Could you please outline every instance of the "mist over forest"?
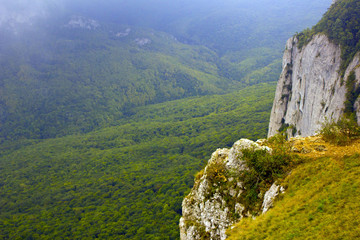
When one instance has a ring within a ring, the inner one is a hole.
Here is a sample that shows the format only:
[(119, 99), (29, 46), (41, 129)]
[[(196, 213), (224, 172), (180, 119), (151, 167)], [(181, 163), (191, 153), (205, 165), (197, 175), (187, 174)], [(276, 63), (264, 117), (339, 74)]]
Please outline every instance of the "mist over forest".
[[(117, 1), (113, 0), (105, 1), (74, 1), (60, 0), (44, 1), (38, 0), (34, 1), (18, 0), (13, 1), (4, 0), (0, 7), (0, 24), (2, 28), (11, 26), (15, 28), (17, 24), (33, 25), (36, 21), (45, 22), (54, 17), (79, 15), (103, 22), (151, 28), (155, 30), (168, 32), (187, 43), (205, 44), (216, 49), (227, 50), (242, 49), (246, 43), (255, 41), (258, 46), (267, 46), (276, 47), (283, 46), (283, 42), (294, 33), (312, 25), (318, 21), (329, 5), (329, 0), (313, 1), (294, 1), (290, 2), (283, 0), (274, 1), (264, 0), (247, 1), (243, 0), (231, 0), (223, 1), (213, 0), (207, 1), (199, 0), (193, 1), (187, 0), (183, 1), (177, 0), (170, 1), (162, 0), (137, 0), (133, 1), (127, 0)], [(276, 35), (276, 42), (272, 35)], [(234, 40), (239, 41), (235, 44)]]

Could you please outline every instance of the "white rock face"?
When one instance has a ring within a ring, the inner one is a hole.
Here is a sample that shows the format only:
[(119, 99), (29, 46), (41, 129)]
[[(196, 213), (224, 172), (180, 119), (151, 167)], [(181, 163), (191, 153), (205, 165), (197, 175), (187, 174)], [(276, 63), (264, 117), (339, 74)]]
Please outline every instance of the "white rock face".
[(358, 97), (357, 101), (356, 101), (354, 106), (355, 110), (357, 113), (357, 122), (360, 123), (360, 97)]
[(80, 28), (89, 30), (93, 30), (99, 27), (101, 25), (95, 20), (91, 19), (80, 16), (73, 16), (66, 26), (66, 27), (73, 28)]
[(200, 179), (196, 180), (193, 188), (187, 197), (183, 201), (182, 206), (183, 212), (183, 216), (180, 220), (179, 226), (180, 228), (180, 238), (183, 240), (189, 240), (205, 238), (206, 239), (220, 239), (222, 240), (226, 238), (226, 229), (239, 220), (245, 215), (244, 211), (244, 207), (238, 200), (242, 192), (243, 184), (235, 179), (233, 174), (238, 173), (246, 168), (242, 156), (242, 150), (247, 149), (264, 149), (271, 151), (268, 147), (263, 147), (253, 141), (245, 139), (241, 139), (235, 143), (231, 149), (217, 149), (212, 155), (208, 162)]
[(147, 38), (137, 38), (134, 40), (139, 46), (143, 46), (151, 43), (151, 40)]
[[(330, 41), (325, 35), (320, 34), (315, 36), (308, 44), (301, 49), (298, 49), (298, 41), (296, 37), (290, 38), (286, 44), (286, 49), (283, 58), (283, 69), (277, 87), (270, 119), (268, 137), (275, 135), (282, 126), (293, 126), (288, 131), (289, 136), (310, 136), (316, 134), (325, 118), (337, 120), (343, 113), (346, 90), (345, 85), (346, 80), (351, 71), (355, 70), (357, 82), (360, 82), (359, 79), (360, 74), (358, 66), (359, 62), (359, 55), (356, 55), (345, 71), (344, 82), (338, 72), (341, 62), (341, 48)], [(360, 116), (359, 106), (356, 110)]]
[(269, 190), (265, 193), (263, 202), (262, 207), (262, 214), (266, 213), (269, 209), (273, 207), (274, 201), (277, 196), (281, 193), (285, 193), (285, 189), (281, 186), (276, 183), (274, 183)]

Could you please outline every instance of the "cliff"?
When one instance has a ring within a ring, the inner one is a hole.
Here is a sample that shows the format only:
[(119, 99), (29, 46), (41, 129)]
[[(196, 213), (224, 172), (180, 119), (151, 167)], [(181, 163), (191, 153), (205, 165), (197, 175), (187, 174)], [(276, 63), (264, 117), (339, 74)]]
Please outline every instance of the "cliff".
[[(345, 83), (352, 71), (355, 73), (356, 85), (360, 83), (359, 55), (357, 53), (346, 69), (344, 77), (341, 76), (339, 72), (341, 61), (341, 47), (333, 43), (324, 34), (319, 34), (314, 36), (306, 46), (299, 48), (298, 40), (296, 36), (289, 39), (286, 44), (286, 48), (283, 59), (283, 69), (277, 87), (270, 119), (268, 137), (272, 136), (287, 127), (289, 136), (295, 136), (299, 135), (306, 136), (314, 135), (321, 125), (325, 118), (337, 120), (344, 112), (347, 91)], [(354, 109), (358, 117), (360, 116), (359, 98), (354, 105)]]
[(337, 121), (344, 113), (356, 115), (358, 123), (360, 123), (360, 76), (359, 63), (360, 21), (359, 17), (360, 11), (360, 5), (354, 0), (342, 1), (338, 0), (333, 2), (330, 8), (319, 22), (314, 27), (294, 36), (287, 41), (283, 59), (282, 72), (277, 87), (270, 119), (268, 136), (272, 136), (285, 129), (290, 137), (299, 135), (306, 136), (314, 135), (326, 118)]
[[(250, 151), (252, 152), (259, 151), (264, 154), (271, 154), (272, 150), (266, 146), (261, 146), (262, 141), (254, 142), (247, 139), (241, 139), (234, 144), (231, 149), (219, 149), (214, 152), (209, 160), (207, 165), (204, 170), (197, 175), (193, 189), (183, 201), (182, 206), (183, 216), (180, 220), (180, 237), (182, 240), (205, 239), (227, 239), (226, 230), (232, 225), (246, 216), (252, 216), (245, 200), (250, 189), (243, 177), (243, 173), (247, 173), (251, 172), (249, 166), (244, 159), (245, 152)], [(255, 198), (263, 199), (259, 213), (264, 213), (271, 208), (275, 197), (285, 190), (274, 182), (267, 192), (257, 193)]]

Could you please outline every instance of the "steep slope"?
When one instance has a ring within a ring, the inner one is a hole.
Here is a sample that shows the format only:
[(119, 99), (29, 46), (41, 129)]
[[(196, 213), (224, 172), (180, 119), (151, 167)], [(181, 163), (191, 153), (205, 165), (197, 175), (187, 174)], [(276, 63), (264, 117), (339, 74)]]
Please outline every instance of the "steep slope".
[(258, 214), (267, 212), (272, 206), (275, 197), (285, 190), (278, 184), (277, 180), (289, 172), (292, 167), (297, 161), (290, 152), (289, 143), (285, 141), (285, 137), (279, 136), (268, 140), (263, 139), (256, 142), (246, 139), (241, 139), (234, 143), (231, 149), (217, 149), (212, 155), (204, 169), (196, 175), (194, 187), (184, 200), (182, 204), (183, 215), (179, 222), (180, 230), (180, 237), (182, 240), (205, 239), (219, 239), (223, 240), (227, 238), (226, 230), (232, 225), (244, 218), (258, 215)]
[(345, 113), (349, 114), (356, 113), (360, 124), (359, 91), (360, 76), (359, 63), (359, 55), (355, 53), (359, 50), (359, 36), (358, 32), (360, 7), (358, 1), (336, 1), (319, 23), (311, 29), (297, 35), (288, 40), (283, 59), (283, 69), (279, 79), (270, 120), (268, 136), (272, 136), (279, 131), (287, 130), (288, 136), (309, 136), (315, 134), (324, 120), (332, 118), (336, 120)]
[[(282, 184), (286, 187), (286, 193), (281, 196), (276, 202), (273, 209), (255, 219), (248, 218), (235, 225), (228, 233), (231, 240), (240, 239), (360, 239), (360, 234), (357, 209), (360, 208), (360, 190), (359, 186), (360, 162), (360, 141), (358, 140), (347, 146), (336, 146), (326, 143), (315, 137), (311, 137), (298, 140), (299, 146), (306, 146), (311, 152), (298, 154), (308, 159), (305, 162), (294, 169), (288, 177), (286, 177)], [(310, 147), (316, 144), (321, 144), (326, 151), (316, 151)]]
[(233, 144), (232, 149), (219, 149), (213, 153), (207, 164), (203, 172), (199, 173), (196, 180), (193, 188), (189, 195), (185, 198), (182, 204), (182, 213), (183, 217), (180, 220), (180, 236), (181, 240), (201, 239), (207, 238), (212, 239), (226, 239), (225, 232), (227, 228), (247, 215), (245, 205), (241, 202), (241, 198), (244, 193), (244, 184), (236, 173), (243, 171), (248, 168), (243, 157), (243, 151), (248, 149), (270, 151), (270, 149), (247, 139), (242, 139)]
[(76, 16), (61, 21), (49, 20), (49, 24), (40, 24), (27, 28), (23, 32), (15, 34), (8, 30), (0, 29), (2, 36), (0, 47), (1, 58), (0, 63), (0, 139), (33, 138), (47, 138), (82, 132), (88, 132), (99, 127), (114, 124), (128, 113), (131, 108), (144, 105), (189, 97), (218, 93), (223, 93), (232, 81), (220, 76), (216, 64), (216, 54), (205, 47), (182, 44), (170, 35), (152, 30), (126, 26), (105, 24), (89, 18)]

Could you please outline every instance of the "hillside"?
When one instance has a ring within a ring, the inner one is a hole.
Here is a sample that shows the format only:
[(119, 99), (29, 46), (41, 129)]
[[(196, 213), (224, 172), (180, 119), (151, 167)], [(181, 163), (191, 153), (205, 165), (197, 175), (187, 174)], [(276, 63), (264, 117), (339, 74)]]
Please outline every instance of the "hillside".
[(358, 183), (357, 176), (360, 170), (360, 128), (355, 121), (343, 119), (338, 122), (329, 122), (323, 125), (321, 135), (303, 138), (299, 137), (288, 140), (282, 135), (276, 135), (267, 139), (262, 139), (255, 142), (247, 139), (241, 139), (235, 142), (231, 148), (217, 149), (212, 155), (204, 169), (196, 175), (194, 186), (182, 203), (183, 215), (179, 222), (181, 239), (302, 239), (306, 238), (317, 239), (353, 239), (358, 237), (360, 233), (357, 229), (357, 212), (352, 210), (359, 208)]
[[(359, 139), (346, 146), (340, 146), (332, 145), (323, 141), (317, 137), (310, 137), (295, 141), (296, 146), (301, 149), (303, 147), (310, 151), (309, 153), (298, 153), (304, 159), (304, 162), (292, 170), (290, 174), (281, 183), (286, 189), (285, 191), (275, 203), (274, 208), (265, 214), (257, 217), (254, 219), (248, 218), (235, 225), (233, 229), (229, 230), (229, 239), (358, 239), (360, 234), (357, 210), (360, 206), (359, 176), (360, 172), (360, 141)], [(322, 146), (323, 151), (315, 151), (314, 145)]]
[(6, 139), (29, 138), (46, 138), (66, 135), (73, 133), (87, 132), (105, 126), (114, 125), (134, 107), (194, 96), (223, 93), (235, 83), (219, 75), (219, 70), (216, 64), (216, 54), (205, 47), (184, 45), (178, 42), (170, 35), (149, 30), (119, 25), (108, 25), (83, 17), (73, 17), (64, 21), (50, 22), (49, 26), (41, 26), (22, 32), (20, 36), (5, 31), (1, 51), (3, 55), (1, 59), (0, 97), (1, 125), (0, 138)]

